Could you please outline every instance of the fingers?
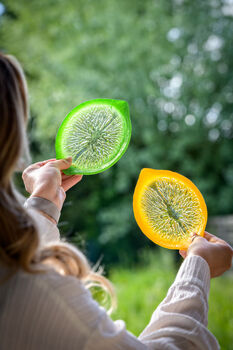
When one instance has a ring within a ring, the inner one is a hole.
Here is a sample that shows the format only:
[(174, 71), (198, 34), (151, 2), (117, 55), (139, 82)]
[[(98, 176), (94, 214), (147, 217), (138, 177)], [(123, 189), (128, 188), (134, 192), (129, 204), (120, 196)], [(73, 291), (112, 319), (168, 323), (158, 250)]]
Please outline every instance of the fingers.
[(195, 232), (191, 237), (191, 242), (193, 242), (195, 238), (199, 237), (198, 236)]
[(179, 254), (185, 259), (187, 255), (187, 251), (183, 250), (179, 250)]
[(219, 242), (217, 243), (223, 242), (221, 243), (226, 242), (217, 237), (211, 234), (206, 231), (205, 231), (203, 236), (197, 235), (195, 232), (191, 238), (191, 240), (192, 242), (197, 239), (203, 239), (201, 240), (205, 239), (210, 242), (212, 243), (216, 243)]
[(200, 242), (204, 240), (205, 240), (205, 238), (201, 236), (196, 234), (195, 232), (191, 238), (191, 244), (189, 245), (196, 243), (194, 242), (200, 241)]
[(205, 231), (204, 236), (209, 242), (223, 245), (228, 246), (233, 251), (231, 246), (225, 241), (221, 239), (216, 236), (209, 233)]
[(40, 167), (45, 165), (46, 164), (50, 162), (56, 161), (56, 159), (54, 158), (46, 160), (39, 162), (35, 163), (32, 165), (36, 165)]
[(204, 233), (204, 237), (210, 242), (215, 242), (219, 240), (220, 240), (220, 239), (212, 234), (208, 233), (210, 232), (205, 231)]
[(78, 175), (67, 175), (62, 172), (61, 171), (62, 180), (65, 181), (65, 180), (74, 176), (80, 176)]
[(23, 175), (24, 177), (25, 173), (28, 173), (32, 171), (33, 170), (38, 169), (43, 166), (50, 162), (57, 160), (55, 159), (50, 159), (46, 160), (39, 162), (34, 163), (30, 165), (24, 170)]
[(31, 172), (31, 171), (39, 168), (47, 164), (51, 165), (51, 166), (55, 167), (59, 170), (62, 170), (66, 169), (70, 167), (72, 163), (72, 157), (67, 157), (69, 158), (57, 160), (54, 158), (46, 160), (39, 162), (37, 162), (27, 167), (24, 172)]
[(209, 237), (207, 238), (215, 237), (217, 237), (212, 234), (206, 231), (204, 231), (204, 236)]
[(227, 246), (231, 249), (233, 255), (233, 250), (231, 246), (225, 241), (210, 233), (206, 231), (205, 232), (203, 237), (196, 234), (197, 233), (193, 234), (193, 235), (191, 239), (192, 243), (191, 244), (195, 241), (196, 243), (196, 239), (201, 240), (205, 239), (209, 242), (212, 243), (219, 244)]
[(68, 169), (71, 166), (72, 162), (72, 157), (69, 157), (65, 159), (55, 160), (47, 164), (49, 165), (56, 168), (57, 169), (61, 171), (62, 170)]
[(70, 188), (76, 184), (81, 181), (82, 177), (82, 175), (72, 175), (74, 176), (70, 176), (62, 180), (62, 185), (61, 185), (65, 192), (66, 191), (70, 189)]

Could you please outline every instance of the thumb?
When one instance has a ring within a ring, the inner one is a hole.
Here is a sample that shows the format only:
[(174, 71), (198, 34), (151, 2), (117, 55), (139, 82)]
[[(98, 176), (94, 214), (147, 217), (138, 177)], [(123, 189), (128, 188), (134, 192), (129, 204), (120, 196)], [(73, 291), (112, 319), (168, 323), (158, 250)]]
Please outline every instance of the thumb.
[(72, 165), (72, 157), (68, 157), (68, 158), (53, 161), (49, 163), (48, 164), (48, 165), (56, 168), (59, 170), (69, 169), (68, 168)]
[(194, 251), (199, 248), (204, 248), (208, 242), (204, 237), (197, 235), (196, 234), (194, 238), (193, 236), (192, 242), (189, 246), (188, 251), (189, 254), (192, 251)]
[(192, 236), (191, 243), (190, 245), (194, 245), (196, 243), (201, 242), (205, 242), (206, 240), (207, 239), (202, 236), (195, 234)]
[(187, 255), (187, 251), (185, 250), (179, 250), (179, 254), (185, 259)]

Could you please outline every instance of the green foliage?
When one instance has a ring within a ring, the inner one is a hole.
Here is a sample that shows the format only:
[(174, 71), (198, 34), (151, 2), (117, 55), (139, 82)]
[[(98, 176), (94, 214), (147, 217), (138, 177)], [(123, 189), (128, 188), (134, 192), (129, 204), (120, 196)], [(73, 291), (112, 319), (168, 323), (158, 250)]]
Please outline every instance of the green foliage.
[(130, 107), (132, 123), (132, 140), (124, 157), (111, 169), (99, 175), (85, 177), (81, 183), (68, 194), (68, 203), (62, 214), (62, 231), (77, 243), (77, 235), (88, 239), (87, 252), (93, 261), (103, 253), (106, 262), (131, 260), (135, 257), (139, 248), (150, 244), (140, 233), (134, 221), (132, 210), (132, 199), (133, 191), (140, 169), (146, 167), (178, 171), (195, 182), (205, 197), (210, 215), (231, 213), (233, 204), (232, 124), (233, 120), (232, 107), (233, 102), (232, 85), (233, 76), (232, 45), (233, 21), (223, 2), (219, 0), (204, 1), (180, 0), (133, 0), (97, 0), (39, 0), (5, 0), (5, 12), (0, 18), (0, 48), (17, 56), (25, 69), (29, 85), (31, 108), (31, 121), (29, 127), (32, 152), (35, 160), (46, 159), (55, 155), (54, 145), (55, 135), (62, 120), (69, 111), (80, 103), (93, 98), (110, 98), (127, 100)]
[[(127, 329), (137, 336), (139, 335), (149, 322), (153, 312), (166, 295), (169, 287), (173, 283), (176, 273), (172, 259), (174, 253), (160, 248), (156, 254), (149, 252), (144, 253), (146, 258), (143, 264), (142, 261), (140, 265), (131, 269), (125, 268), (114, 268), (110, 274), (110, 278), (116, 287), (118, 302), (118, 306), (117, 311), (112, 315), (113, 320), (122, 319), (126, 322)], [(233, 281), (232, 274), (225, 274), (225, 275), (211, 281), (211, 286), (209, 302), (209, 322), (208, 327), (211, 332), (215, 335), (219, 342), (222, 350), (231, 350), (233, 341), (233, 324), (232, 320), (233, 304), (230, 302), (231, 298)]]
[(219, 340), (222, 350), (230, 350), (232, 346), (233, 342), (233, 322), (232, 318), (233, 310), (233, 305), (231, 301), (232, 297), (233, 276), (232, 272), (211, 281), (211, 285), (209, 303), (209, 328)]
[(112, 270), (109, 277), (115, 286), (118, 304), (117, 310), (113, 313), (112, 317), (114, 320), (119, 319), (123, 319), (126, 323), (127, 329), (137, 336), (141, 333), (150, 320), (152, 313), (166, 295), (168, 289), (172, 283), (175, 277), (175, 270), (173, 260), (173, 252), (159, 248), (156, 254), (151, 251), (143, 251), (140, 261), (140, 265), (129, 268), (120, 267), (114, 268)]

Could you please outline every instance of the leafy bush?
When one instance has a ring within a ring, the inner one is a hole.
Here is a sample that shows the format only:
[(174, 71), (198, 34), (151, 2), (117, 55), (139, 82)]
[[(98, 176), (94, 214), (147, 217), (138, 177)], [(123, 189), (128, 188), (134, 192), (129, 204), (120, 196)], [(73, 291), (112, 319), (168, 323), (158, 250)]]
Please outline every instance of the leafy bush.
[(136, 259), (140, 248), (149, 245), (137, 229), (132, 212), (132, 197), (135, 184), (141, 168), (148, 167), (177, 171), (193, 180), (205, 197), (210, 215), (232, 213), (233, 203), (232, 125), (233, 121), (232, 106), (233, 102), (232, 85), (233, 74), (232, 45), (233, 22), (231, 18), (231, 5), (224, 5), (222, 1), (182, 0), (133, 0), (120, 0), (116, 1), (66, 0), (23, 0), (19, 1), (5, 0), (5, 11), (0, 17), (0, 48), (17, 56), (24, 66), (29, 84), (31, 108), (31, 118), (29, 130), (34, 160), (55, 157), (54, 142), (58, 127), (65, 115), (74, 107), (85, 100), (104, 97), (124, 99), (129, 102), (133, 127), (132, 138), (128, 151), (116, 165), (102, 174), (85, 177), (81, 183), (68, 194), (68, 203), (62, 214), (62, 231), (76, 242), (85, 237), (88, 241), (86, 248), (89, 257), (94, 261), (103, 253), (105, 262), (109, 262)]

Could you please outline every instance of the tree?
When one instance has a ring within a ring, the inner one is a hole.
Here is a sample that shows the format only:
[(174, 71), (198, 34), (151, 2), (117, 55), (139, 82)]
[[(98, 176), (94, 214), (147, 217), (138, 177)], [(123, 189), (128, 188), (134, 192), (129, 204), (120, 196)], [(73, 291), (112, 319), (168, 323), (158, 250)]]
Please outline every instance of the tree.
[(88, 238), (87, 252), (93, 261), (103, 252), (105, 261), (115, 261), (131, 259), (140, 253), (140, 248), (151, 243), (140, 234), (133, 217), (132, 206), (133, 190), (141, 168), (147, 167), (177, 171), (193, 180), (204, 195), (210, 215), (232, 213), (233, 202), (232, 124), (233, 120), (232, 107), (233, 100), (232, 85), (233, 74), (231, 41), (233, 30), (231, 6), (219, 0), (213, 0), (208, 2), (185, 0), (168, 1), (136, 0), (100, 1), (83, 0), (75, 1), (69, 0), (15, 1), (5, 1), (5, 12), (0, 18), (1, 49), (16, 55), (23, 64), (29, 82), (31, 109), (31, 120), (29, 129), (32, 151), (35, 160), (55, 157), (54, 144), (56, 132), (62, 120), (71, 109), (83, 101), (94, 98), (119, 98), (129, 101), (133, 129), (131, 143), (125, 155), (114, 167), (96, 176), (86, 176), (78, 187), (70, 191), (62, 216), (62, 231), (80, 245), (83, 237)]

